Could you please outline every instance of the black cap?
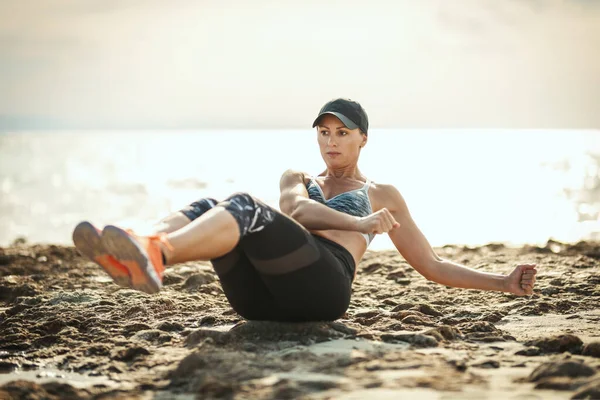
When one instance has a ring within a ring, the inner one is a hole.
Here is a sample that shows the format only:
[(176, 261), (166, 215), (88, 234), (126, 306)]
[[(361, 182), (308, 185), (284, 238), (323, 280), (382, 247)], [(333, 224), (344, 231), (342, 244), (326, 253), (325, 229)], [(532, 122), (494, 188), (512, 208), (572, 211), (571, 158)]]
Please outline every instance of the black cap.
[(366, 112), (359, 103), (348, 99), (339, 98), (330, 101), (323, 106), (313, 124), (313, 128), (317, 125), (321, 117), (326, 114), (330, 114), (335, 116), (340, 119), (345, 126), (349, 129), (354, 129), (359, 128), (363, 133), (368, 134), (368, 118)]

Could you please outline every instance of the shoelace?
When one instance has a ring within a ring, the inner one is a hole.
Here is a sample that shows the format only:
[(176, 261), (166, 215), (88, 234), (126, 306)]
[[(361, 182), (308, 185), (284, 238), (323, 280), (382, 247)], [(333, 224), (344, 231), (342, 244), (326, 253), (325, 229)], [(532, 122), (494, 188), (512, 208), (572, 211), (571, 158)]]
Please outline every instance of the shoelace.
[(165, 233), (158, 233), (160, 234), (151, 235), (146, 237), (150, 240), (153, 241), (157, 240), (164, 244), (170, 251), (174, 251), (173, 247), (170, 243), (167, 238), (167, 234)]
[[(145, 236), (147, 238), (151, 241), (155, 241), (157, 240), (165, 245), (170, 251), (174, 251), (173, 247), (170, 243), (167, 238), (167, 233), (162, 232), (156, 234)], [(138, 237), (132, 229), (126, 229), (125, 231), (129, 234), (133, 236)]]

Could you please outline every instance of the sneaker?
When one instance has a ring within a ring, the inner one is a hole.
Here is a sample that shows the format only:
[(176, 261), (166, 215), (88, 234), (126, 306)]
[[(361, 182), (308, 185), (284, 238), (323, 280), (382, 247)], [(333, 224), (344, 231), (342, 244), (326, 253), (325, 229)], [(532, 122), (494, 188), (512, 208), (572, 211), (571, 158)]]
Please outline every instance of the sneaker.
[(117, 261), (114, 257), (107, 252), (101, 241), (101, 231), (87, 221), (78, 224), (73, 231), (72, 239), (77, 250), (83, 255), (99, 265), (109, 274), (116, 284), (123, 287), (130, 287), (130, 277), (128, 269)]
[(162, 253), (159, 244), (161, 242), (165, 244), (168, 248), (173, 249), (167, 241), (165, 233), (151, 236), (137, 236), (131, 231), (127, 231), (112, 225), (107, 225), (102, 232), (101, 239), (103, 245), (109, 253), (128, 269), (131, 278), (130, 287), (150, 294), (157, 293), (161, 288), (164, 269), (162, 258)]

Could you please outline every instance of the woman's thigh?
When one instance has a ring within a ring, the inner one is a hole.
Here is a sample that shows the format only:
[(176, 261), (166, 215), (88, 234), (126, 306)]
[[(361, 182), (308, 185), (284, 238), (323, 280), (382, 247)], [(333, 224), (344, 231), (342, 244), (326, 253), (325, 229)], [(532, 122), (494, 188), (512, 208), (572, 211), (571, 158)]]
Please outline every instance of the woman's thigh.
[[(331, 260), (325, 253), (319, 260), (309, 265), (291, 272), (280, 274), (260, 274), (263, 281), (279, 307), (285, 310), (287, 319), (291, 321), (310, 321), (323, 320), (330, 321), (340, 318), (347, 311), (351, 297), (351, 279), (339, 261), (335, 259)], [(254, 264), (259, 270), (261, 264)]]
[(349, 306), (351, 294), (351, 279), (344, 267), (327, 249), (322, 249), (322, 257), (312, 264), (290, 272), (279, 274), (268, 274), (259, 272), (260, 266), (251, 262), (239, 247), (224, 256), (211, 262), (219, 277), (224, 293), (233, 309), (241, 316), (250, 320), (293, 321), (305, 321), (334, 320), (342, 316)]
[[(234, 309), (244, 317), (251, 319), (247, 315), (258, 313), (262, 317), (268, 314), (270, 319), (284, 321), (334, 320), (344, 314), (350, 302), (351, 288), (351, 277), (343, 265), (321, 242), (316, 240), (309, 231), (292, 219), (258, 200), (246, 194), (234, 195), (231, 201), (221, 202), (235, 214), (237, 210), (252, 211), (238, 215), (243, 235), (235, 250), (218, 260), (213, 260), (213, 264), (222, 281), (224, 290)], [(256, 290), (256, 298), (251, 298)], [(268, 214), (268, 218), (259, 218)], [(244, 311), (246, 315), (242, 314), (238, 309)]]
[(274, 297), (258, 272), (250, 262), (241, 249), (236, 248), (224, 256), (211, 261), (214, 269), (218, 276), (225, 295), (233, 309), (241, 316), (250, 320), (279, 320), (282, 311), (278, 305)]
[(351, 295), (351, 277), (345, 267), (321, 242), (316, 240), (312, 234), (295, 221), (275, 210), (274, 219), (260, 231), (248, 235), (241, 240), (239, 245), (253, 266), (259, 273), (278, 306), (285, 310), (289, 320), (334, 320), (344, 314), (348, 307)]

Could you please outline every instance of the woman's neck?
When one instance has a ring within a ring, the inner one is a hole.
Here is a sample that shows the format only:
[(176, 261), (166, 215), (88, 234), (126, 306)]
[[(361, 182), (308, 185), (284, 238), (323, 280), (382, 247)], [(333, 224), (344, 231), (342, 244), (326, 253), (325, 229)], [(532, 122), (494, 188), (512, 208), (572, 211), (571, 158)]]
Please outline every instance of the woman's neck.
[(359, 170), (357, 164), (345, 167), (335, 168), (327, 168), (321, 175), (327, 178), (328, 177), (338, 179), (361, 179), (362, 175)]

